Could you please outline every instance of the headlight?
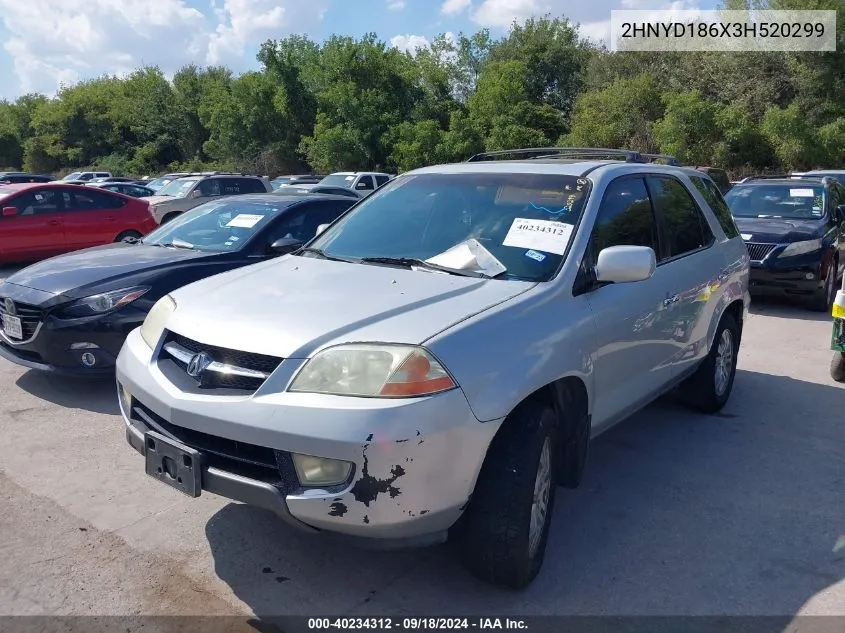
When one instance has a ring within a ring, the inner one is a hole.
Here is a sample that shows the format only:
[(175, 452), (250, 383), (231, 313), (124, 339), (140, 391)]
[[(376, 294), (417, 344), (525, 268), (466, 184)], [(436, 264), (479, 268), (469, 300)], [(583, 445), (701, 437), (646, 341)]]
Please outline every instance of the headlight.
[(416, 346), (384, 344), (348, 344), (326, 349), (308, 361), (292, 382), (289, 391), (352, 396), (395, 398), (425, 396), (455, 388), (456, 384), (443, 367), (426, 349)]
[(61, 316), (72, 318), (78, 318), (106, 313), (127, 305), (139, 298), (148, 291), (150, 287), (142, 287), (138, 286), (108, 292), (90, 296), (76, 301), (61, 310)]
[(795, 256), (813, 252), (822, 249), (822, 239), (818, 239), (796, 242), (789, 245), (782, 252), (779, 257)]
[(167, 295), (158, 300), (146, 317), (140, 329), (140, 333), (145, 342), (154, 350), (164, 330), (168, 318), (176, 310), (176, 303), (174, 299)]

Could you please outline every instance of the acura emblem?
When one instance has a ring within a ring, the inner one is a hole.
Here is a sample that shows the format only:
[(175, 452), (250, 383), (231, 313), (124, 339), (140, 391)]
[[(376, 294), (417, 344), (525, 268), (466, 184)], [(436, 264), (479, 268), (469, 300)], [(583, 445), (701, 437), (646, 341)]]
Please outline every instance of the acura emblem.
[(189, 362), (186, 370), (189, 376), (199, 379), (204, 371), (212, 364), (213, 360), (206, 352), (201, 352), (194, 355)]
[(5, 312), (10, 316), (14, 316), (16, 313), (15, 305), (12, 299), (6, 297), (4, 304)]

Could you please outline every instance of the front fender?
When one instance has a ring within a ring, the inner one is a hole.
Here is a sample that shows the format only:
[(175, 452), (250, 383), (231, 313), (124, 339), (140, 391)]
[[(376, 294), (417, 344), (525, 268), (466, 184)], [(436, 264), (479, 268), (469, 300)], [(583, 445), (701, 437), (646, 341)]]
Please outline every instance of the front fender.
[(504, 304), (457, 325), (427, 342), (427, 346), (447, 367), (463, 391), (475, 416), (482, 422), (504, 418), (521, 402), (537, 390), (561, 378), (569, 376), (577, 377), (585, 383), (589, 398), (589, 413), (592, 413), (593, 370), (596, 333), (591, 310), (585, 296), (573, 297), (562, 294), (529, 294), (517, 302)]

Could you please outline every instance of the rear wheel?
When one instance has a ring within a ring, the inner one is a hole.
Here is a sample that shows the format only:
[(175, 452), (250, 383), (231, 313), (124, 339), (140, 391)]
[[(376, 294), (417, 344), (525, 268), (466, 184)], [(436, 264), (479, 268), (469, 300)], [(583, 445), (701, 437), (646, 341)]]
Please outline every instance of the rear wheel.
[(115, 242), (120, 242), (127, 238), (141, 239), (142, 235), (138, 232), (133, 230), (129, 230), (121, 233), (116, 237)]
[(464, 564), (476, 576), (494, 584), (515, 588), (525, 587), (534, 579), (542, 566), (554, 504), (557, 449), (556, 417), (550, 406), (539, 402), (526, 402), (511, 414), (491, 445), (466, 513), (461, 522), (458, 540)]
[(830, 374), (833, 379), (838, 382), (845, 382), (845, 353), (841, 352), (835, 352), (831, 360), (830, 369)]
[(809, 301), (808, 308), (814, 311), (822, 312), (826, 312), (831, 309), (836, 295), (836, 281), (838, 266), (835, 258), (830, 261), (826, 271), (823, 288)]
[(734, 317), (727, 313), (723, 315), (709, 352), (695, 373), (682, 384), (680, 389), (682, 397), (689, 405), (706, 413), (715, 413), (721, 410), (729, 399), (735, 376), (740, 337), (739, 327)]

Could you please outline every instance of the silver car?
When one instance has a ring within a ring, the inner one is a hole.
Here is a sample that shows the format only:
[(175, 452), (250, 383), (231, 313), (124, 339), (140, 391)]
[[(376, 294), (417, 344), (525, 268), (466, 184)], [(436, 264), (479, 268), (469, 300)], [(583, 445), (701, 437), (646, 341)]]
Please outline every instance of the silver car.
[(365, 544), (389, 547), (455, 540), (470, 571), (491, 582), (517, 588), (529, 584), (542, 565), (557, 486), (576, 488), (582, 477), (590, 440), (675, 386), (690, 405), (710, 414), (721, 409), (730, 396), (748, 303), (749, 256), (717, 187), (705, 173), (628, 158), (624, 160), (502, 160), (427, 167), (401, 175), (362, 201), (296, 253), (191, 284), (158, 301), (141, 327), (130, 334), (117, 362), (118, 391), (129, 443), (145, 457), (147, 474), (194, 497), (205, 491), (268, 508), (302, 531), (339, 533)]

